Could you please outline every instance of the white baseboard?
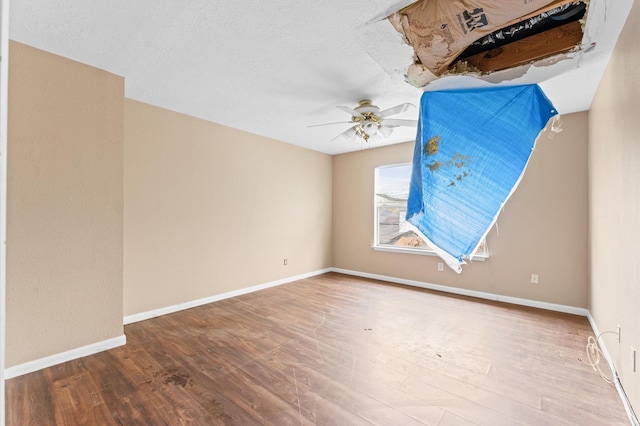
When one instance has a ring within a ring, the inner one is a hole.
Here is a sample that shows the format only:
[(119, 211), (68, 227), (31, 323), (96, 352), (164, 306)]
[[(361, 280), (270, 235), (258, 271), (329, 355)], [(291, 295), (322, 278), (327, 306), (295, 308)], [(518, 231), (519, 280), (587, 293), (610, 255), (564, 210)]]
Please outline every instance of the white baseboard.
[[(124, 317), (124, 325), (187, 309), (257, 291), (329, 272), (333, 272), (373, 279), (437, 291), (537, 308), (583, 316), (587, 317), (596, 337), (600, 334), (598, 327), (590, 312), (586, 309), (495, 294), (411, 280), (332, 267), (325, 269), (270, 282), (209, 297)], [(3, 381), (62, 363), (107, 350), (126, 344), (126, 335), (121, 336), (15, 366), (5, 369)], [(616, 387), (632, 425), (639, 426), (638, 420), (628, 399), (623, 389), (613, 363), (604, 342), (598, 341), (600, 347), (612, 373)]]
[[(628, 399), (618, 376), (617, 371), (610, 355), (603, 340), (598, 339), (597, 343), (608, 365), (612, 375), (612, 378), (630, 421), (633, 426), (638, 426), (640, 423)], [(595, 321), (590, 312), (588, 312), (588, 319), (594, 333), (594, 337), (598, 337), (601, 333)]]
[(4, 370), (4, 377), (6, 380), (59, 364), (107, 350), (126, 344), (126, 337), (123, 333), (123, 335), (103, 341), (88, 345), (50, 356), (11, 367)]
[[(79, 358), (121, 346), (126, 344), (126, 337), (123, 333), (121, 336), (71, 350), (4, 369), (4, 380), (6, 380)], [(135, 322), (144, 320), (213, 302), (245, 294), (326, 273), (331, 271), (331, 268), (324, 269), (258, 285), (214, 296), (150, 311), (124, 317), (124, 324), (129, 324)]]
[(136, 314), (128, 315), (124, 317), (124, 325), (129, 324), (153, 318), (191, 308), (226, 299), (246, 294), (276, 286), (329, 272), (332, 270), (330, 268), (325, 269), (282, 279), (257, 285), (250, 287), (229, 292), (204, 298), (157, 309)]
[[(600, 335), (600, 333), (594, 319), (588, 309), (556, 304), (506, 296), (495, 294), (464, 289), (417, 281), (404, 279), (337, 268), (331, 268), (332, 272), (379, 280), (438, 291), (496, 301), (566, 313), (587, 317), (596, 337)], [(610, 356), (603, 341), (597, 341), (600, 347), (612, 373), (617, 391), (624, 406), (627, 414), (633, 426), (640, 426), (638, 420), (622, 386)]]
[(489, 300), (496, 301), (537, 308), (583, 316), (588, 316), (588, 309), (526, 299), (507, 296), (491, 293), (477, 291), (447, 286), (417, 281), (355, 271), (336, 268), (331, 268), (331, 271), (339, 273), (384, 281), (437, 291)]

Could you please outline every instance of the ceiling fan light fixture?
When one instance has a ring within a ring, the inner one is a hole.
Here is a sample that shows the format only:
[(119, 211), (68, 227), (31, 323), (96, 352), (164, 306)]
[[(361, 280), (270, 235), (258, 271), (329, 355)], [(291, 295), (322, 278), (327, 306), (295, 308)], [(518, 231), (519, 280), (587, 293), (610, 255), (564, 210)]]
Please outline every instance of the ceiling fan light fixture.
[[(360, 100), (358, 107), (353, 108), (346, 106), (337, 106), (337, 108), (351, 115), (351, 120), (352, 126), (331, 140), (334, 140), (339, 137), (350, 137), (355, 136), (367, 142), (371, 137), (376, 136), (383, 138), (388, 137), (393, 131), (393, 127), (404, 126), (416, 127), (418, 120), (396, 119), (389, 119), (388, 117), (405, 111), (414, 106), (408, 103), (397, 105), (393, 107), (382, 111), (369, 100)], [(312, 127), (335, 124), (344, 124), (343, 123), (328, 123), (309, 126)]]
[(367, 122), (363, 123), (363, 132), (368, 135), (371, 136), (375, 135), (378, 131), (378, 126), (376, 123), (370, 122)]

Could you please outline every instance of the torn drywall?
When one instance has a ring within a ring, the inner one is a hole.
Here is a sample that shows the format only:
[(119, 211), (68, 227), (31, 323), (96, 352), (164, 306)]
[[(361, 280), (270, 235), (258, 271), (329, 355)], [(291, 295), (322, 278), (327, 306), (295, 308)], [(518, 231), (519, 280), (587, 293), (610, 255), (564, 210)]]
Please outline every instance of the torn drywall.
[(518, 1), (505, 1), (421, 0), (389, 16), (390, 21), (396, 30), (402, 34), (406, 42), (415, 49), (414, 63), (409, 66), (406, 75), (407, 81), (414, 86), (421, 87), (446, 74), (464, 74), (468, 73), (485, 74), (528, 63), (554, 55), (565, 53), (579, 46), (582, 39), (587, 2), (582, 0), (535, 0), (526, 2)]

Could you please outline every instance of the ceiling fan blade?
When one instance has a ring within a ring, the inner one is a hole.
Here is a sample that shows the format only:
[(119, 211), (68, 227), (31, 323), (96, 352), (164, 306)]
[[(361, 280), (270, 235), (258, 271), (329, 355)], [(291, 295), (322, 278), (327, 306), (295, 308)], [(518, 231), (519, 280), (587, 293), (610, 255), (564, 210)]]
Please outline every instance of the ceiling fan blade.
[(389, 126), (385, 125), (382, 125), (378, 130), (378, 131), (382, 136), (384, 138), (390, 136), (393, 131), (393, 128)]
[(335, 107), (343, 111), (344, 111), (353, 116), (360, 117), (363, 115), (351, 107), (343, 106), (337, 106)]
[(356, 132), (355, 128), (359, 125), (354, 125), (345, 131), (339, 134), (330, 141), (333, 141), (340, 138), (350, 138), (354, 136), (355, 136)]
[(384, 110), (379, 113), (379, 116), (382, 118), (390, 116), (404, 112), (408, 110), (412, 107), (414, 108), (416, 107), (412, 104), (408, 103), (404, 103), (388, 109)]
[(393, 127), (402, 126), (417, 127), (418, 122), (417, 120), (401, 119), (384, 119), (383, 123), (388, 126), (395, 126)]
[(307, 126), (308, 128), (315, 127), (325, 126), (329, 125), (344, 124), (348, 124), (353, 122), (351, 121), (346, 121), (344, 122), (339, 122), (327, 123), (311, 125)]

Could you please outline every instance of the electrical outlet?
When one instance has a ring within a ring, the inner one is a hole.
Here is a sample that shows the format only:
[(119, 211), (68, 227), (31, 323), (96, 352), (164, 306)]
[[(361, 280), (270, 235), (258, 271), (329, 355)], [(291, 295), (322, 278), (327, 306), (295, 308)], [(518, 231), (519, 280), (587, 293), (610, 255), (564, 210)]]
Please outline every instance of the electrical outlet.
[(632, 372), (636, 372), (636, 349), (635, 351), (634, 347), (630, 347), (630, 358), (631, 368)]
[(539, 279), (538, 274), (531, 274), (531, 278), (530, 282), (533, 284), (537, 284), (539, 283)]
[(437, 270), (441, 272), (444, 271), (444, 267), (443, 263), (438, 263), (437, 266)]
[(619, 344), (621, 341), (621, 326), (619, 325), (617, 325), (617, 340)]
[(286, 266), (287, 266), (288, 260), (285, 258), (283, 262), (283, 265)]

